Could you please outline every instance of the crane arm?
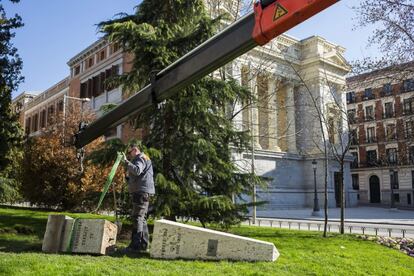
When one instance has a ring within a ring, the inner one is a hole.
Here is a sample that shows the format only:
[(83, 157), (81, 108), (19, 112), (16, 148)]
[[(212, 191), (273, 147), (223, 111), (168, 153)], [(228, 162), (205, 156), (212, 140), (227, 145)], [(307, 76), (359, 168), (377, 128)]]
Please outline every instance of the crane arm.
[(156, 101), (162, 101), (171, 97), (179, 90), (196, 81), (224, 65), (230, 61), (259, 45), (264, 45), (277, 36), (283, 33), (339, 1), (338, 0), (260, 0), (255, 2), (253, 11), (240, 19), (203, 43), (161, 71), (155, 75), (151, 84), (145, 87), (112, 110), (78, 132), (75, 136), (75, 147), (81, 148), (100, 136), (110, 129), (117, 126), (132, 117), (141, 113)]

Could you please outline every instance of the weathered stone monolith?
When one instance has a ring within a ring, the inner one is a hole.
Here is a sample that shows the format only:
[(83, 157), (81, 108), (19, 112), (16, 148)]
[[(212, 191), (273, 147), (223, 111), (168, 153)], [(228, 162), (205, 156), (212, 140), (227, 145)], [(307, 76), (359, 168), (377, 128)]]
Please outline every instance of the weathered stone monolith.
[(279, 257), (279, 253), (273, 243), (258, 240), (235, 235), (218, 231), (211, 230), (193, 226), (166, 220), (159, 220), (155, 222), (153, 238), (150, 251), (151, 257), (165, 259), (189, 259), (212, 260), (258, 261), (274, 261)]

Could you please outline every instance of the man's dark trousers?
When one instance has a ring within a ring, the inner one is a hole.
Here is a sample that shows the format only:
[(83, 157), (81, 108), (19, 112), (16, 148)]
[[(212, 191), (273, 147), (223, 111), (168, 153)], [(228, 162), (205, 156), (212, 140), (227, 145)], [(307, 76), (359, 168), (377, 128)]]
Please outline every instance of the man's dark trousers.
[(146, 219), (147, 214), (149, 205), (149, 194), (144, 192), (139, 192), (135, 193), (132, 193), (132, 212), (133, 226), (132, 239), (131, 243), (129, 247), (134, 250), (145, 250), (148, 248), (149, 240), (149, 233), (147, 224)]

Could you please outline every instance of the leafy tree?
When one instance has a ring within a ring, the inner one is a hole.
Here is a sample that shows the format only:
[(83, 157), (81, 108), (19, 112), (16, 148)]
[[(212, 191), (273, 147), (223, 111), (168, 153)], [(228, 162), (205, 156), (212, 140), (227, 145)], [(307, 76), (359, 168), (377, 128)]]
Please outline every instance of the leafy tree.
[[(99, 166), (93, 164), (90, 160), (86, 161), (84, 172), (80, 172), (80, 165), (77, 159), (77, 153), (74, 147), (65, 145), (64, 141), (68, 140), (78, 128), (79, 116), (79, 108), (69, 106), (64, 125), (56, 122), (62, 122), (63, 118), (59, 116), (52, 120), (48, 128), (44, 130), (42, 134), (36, 137), (29, 138), (24, 146), (24, 157), (22, 163), (22, 193), (25, 199), (34, 204), (46, 207), (57, 207), (64, 210), (90, 211), (96, 207), (100, 193), (111, 168), (112, 164), (103, 164)], [(102, 141), (95, 141), (86, 148), (87, 152), (91, 152), (99, 146)], [(122, 183), (123, 177), (122, 170), (119, 170), (114, 181), (117, 183)], [(91, 120), (91, 114), (82, 116), (87, 120)], [(112, 207), (109, 201), (105, 200), (107, 206)]]
[[(23, 79), (21, 75), (22, 63), (21, 59), (17, 53), (17, 49), (13, 45), (11, 41), (15, 35), (14, 30), (23, 26), (21, 18), (18, 14), (12, 17), (8, 17), (3, 6), (0, 1), (0, 94), (0, 201), (9, 201), (15, 199), (17, 183), (15, 179), (17, 170), (17, 160), (19, 157), (19, 146), (21, 146), (23, 134), (19, 124), (17, 115), (13, 112), (11, 104), (12, 98), (12, 91), (16, 90), (19, 84)], [(20, 0), (12, 0), (11, 2), (17, 3)]]
[(353, 7), (357, 15), (357, 20), (356, 27), (361, 27), (374, 26), (374, 33), (368, 38), (369, 45), (378, 45), (381, 51), (382, 57), (378, 59), (367, 58), (361, 61), (356, 62), (354, 70), (358, 73), (382, 68), (390, 66), (394, 66), (396, 70), (401, 71), (412, 70), (411, 67), (402, 67), (398, 65), (414, 60), (414, 4), (412, 0), (362, 0), (358, 6)]
[[(247, 101), (251, 93), (237, 84), (234, 80), (225, 81), (207, 77), (181, 90), (175, 97), (154, 106), (137, 119), (139, 125), (148, 130), (148, 135), (144, 136), (143, 144), (149, 148), (147, 152), (153, 160), (155, 169), (157, 195), (154, 203), (156, 215), (169, 217), (173, 219), (177, 216), (192, 217), (198, 219), (203, 223), (218, 223), (225, 227), (239, 222), (247, 211), (248, 204), (241, 200), (243, 194), (251, 194), (253, 182), (260, 182), (257, 176), (240, 173), (232, 159), (232, 152), (246, 150), (249, 143), (248, 133), (237, 131), (229, 118), (227, 107), (236, 101)], [(202, 0), (157, 1), (153, 0), (144, 0), (133, 15), (123, 14), (120, 18), (100, 23), (100, 27), (111, 41), (116, 41), (122, 44), (124, 51), (133, 53), (135, 57), (131, 72), (120, 77), (119, 81), (130, 91), (136, 91), (148, 83), (151, 74), (164, 68), (210, 37), (221, 18), (213, 19), (207, 16)], [(233, 200), (236, 196), (240, 200)]]

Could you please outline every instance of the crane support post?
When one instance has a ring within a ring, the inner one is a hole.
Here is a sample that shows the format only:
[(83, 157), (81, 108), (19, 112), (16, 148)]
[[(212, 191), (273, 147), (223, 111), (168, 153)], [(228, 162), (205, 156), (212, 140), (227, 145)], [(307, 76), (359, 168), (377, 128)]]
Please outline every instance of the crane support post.
[(271, 1), (258, 1), (254, 3), (255, 23), (255, 27), (253, 33), (253, 37), (258, 45), (264, 45), (274, 38), (304, 21), (339, 1), (340, 0), (285, 0)]
[(255, 2), (255, 11), (246, 15), (197, 47), (152, 77), (151, 83), (123, 102), (111, 111), (96, 120), (75, 135), (75, 147), (80, 148), (88, 144), (112, 128), (117, 126), (134, 116), (139, 114), (152, 105), (154, 101), (161, 102), (171, 97), (179, 90), (196, 81), (259, 45), (264, 45), (272, 39), (340, 0), (262, 0)]

